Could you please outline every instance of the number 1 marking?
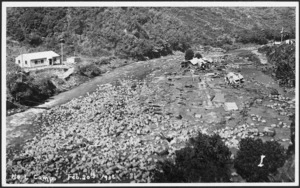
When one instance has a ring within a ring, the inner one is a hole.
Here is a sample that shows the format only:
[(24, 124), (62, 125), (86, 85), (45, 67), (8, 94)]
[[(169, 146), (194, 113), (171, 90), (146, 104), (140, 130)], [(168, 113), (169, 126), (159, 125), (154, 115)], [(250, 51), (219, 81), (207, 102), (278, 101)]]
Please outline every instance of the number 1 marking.
[(261, 160), (259, 165), (257, 166), (260, 167), (264, 166), (264, 164), (262, 164), (263, 162), (264, 157), (265, 159), (265, 155), (261, 155)]

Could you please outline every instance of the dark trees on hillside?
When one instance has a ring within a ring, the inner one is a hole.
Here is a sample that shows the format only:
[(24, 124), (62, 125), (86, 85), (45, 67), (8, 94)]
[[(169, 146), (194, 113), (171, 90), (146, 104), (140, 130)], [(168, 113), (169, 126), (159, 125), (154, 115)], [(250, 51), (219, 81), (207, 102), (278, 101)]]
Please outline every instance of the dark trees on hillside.
[(31, 8), (24, 7), (20, 8), (13, 8), (8, 11), (8, 34), (12, 39), (29, 45), (35, 47), (42, 45), (59, 49), (59, 45), (56, 45), (58, 36), (63, 36), (67, 43), (74, 44), (76, 49), (80, 49), (88, 55), (96, 55), (100, 56), (108, 51), (112, 54), (120, 55), (126, 58), (141, 59), (157, 57), (169, 54), (174, 50), (178, 50), (185, 51), (189, 45), (190, 39), (188, 35), (188, 29), (180, 20), (166, 15), (158, 9), (150, 8), (137, 7), (123, 8), (114, 7), (100, 8), (42, 8)]

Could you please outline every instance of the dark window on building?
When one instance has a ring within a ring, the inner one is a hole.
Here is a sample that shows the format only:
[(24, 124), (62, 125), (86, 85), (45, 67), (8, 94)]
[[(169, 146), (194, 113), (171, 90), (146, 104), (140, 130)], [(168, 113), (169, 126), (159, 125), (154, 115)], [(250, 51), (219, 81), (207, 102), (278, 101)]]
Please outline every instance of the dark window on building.
[(18, 60), (19, 65), (20, 64), (20, 60)]
[(35, 64), (38, 64), (38, 62), (39, 61), (35, 60)]
[(26, 66), (27, 65), (27, 61), (25, 61)]
[(56, 57), (55, 58), (54, 56), (53, 61), (56, 61)]
[(41, 60), (41, 63), (44, 63), (44, 60)]

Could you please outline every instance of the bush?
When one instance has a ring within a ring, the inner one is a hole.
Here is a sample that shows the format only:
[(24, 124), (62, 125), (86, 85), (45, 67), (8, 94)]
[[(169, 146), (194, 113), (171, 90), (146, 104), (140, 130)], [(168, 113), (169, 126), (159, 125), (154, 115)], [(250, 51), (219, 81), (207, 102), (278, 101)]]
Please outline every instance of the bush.
[(202, 54), (201, 56), (200, 52), (196, 52), (194, 57), (199, 59), (202, 58)]
[(51, 78), (47, 77), (43, 77), (45, 78), (38, 78), (34, 79), (34, 83), (33, 81), (34, 86), (37, 90), (35, 91), (38, 95), (41, 100), (44, 100), (55, 94), (56, 90), (56, 86), (52, 83)]
[(76, 69), (78, 69), (74, 72), (79, 72), (80, 75), (86, 76), (90, 78), (92, 78), (96, 76), (98, 76), (102, 73), (101, 72), (100, 68), (93, 63), (88, 63), (86, 64), (82, 64), (77, 66)]
[(194, 55), (194, 51), (193, 50), (189, 48), (189, 49), (186, 50), (185, 55), (185, 60), (189, 60), (193, 59)]
[[(256, 140), (251, 138), (245, 138), (240, 141), (240, 149), (237, 153), (237, 155), (234, 161), (234, 166), (238, 174), (249, 182), (268, 182), (269, 180), (268, 176), (276, 172), (278, 168), (284, 165), (286, 156), (284, 148), (278, 142), (272, 141), (268, 141), (264, 143), (260, 138)], [(261, 161), (261, 155), (265, 156), (262, 163), (264, 165), (260, 168), (258, 165)]]
[(154, 174), (154, 181), (159, 182), (228, 182), (230, 178), (228, 163), (229, 162), (231, 153), (224, 143), (221, 139), (219, 135), (210, 136), (200, 133), (199, 132), (198, 136), (189, 140), (189, 144), (184, 148), (176, 152), (175, 164), (168, 160), (164, 163), (160, 163), (158, 169)]

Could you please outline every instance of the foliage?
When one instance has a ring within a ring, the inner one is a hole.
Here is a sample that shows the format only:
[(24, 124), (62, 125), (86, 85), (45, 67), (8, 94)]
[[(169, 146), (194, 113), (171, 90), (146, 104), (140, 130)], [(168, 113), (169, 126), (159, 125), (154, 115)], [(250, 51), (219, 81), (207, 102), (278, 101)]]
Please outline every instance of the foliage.
[[(237, 155), (234, 161), (234, 166), (238, 174), (249, 182), (269, 182), (268, 175), (276, 173), (278, 168), (284, 165), (285, 160), (286, 156), (284, 148), (278, 142), (274, 141), (268, 141), (264, 143), (261, 139), (244, 138), (240, 142), (240, 149), (237, 153)], [(259, 168), (258, 164), (260, 164), (262, 155), (266, 156), (263, 160), (263, 166)]]
[(283, 86), (290, 87), (295, 87), (295, 47), (296, 46), (287, 44), (283, 44), (279, 46), (265, 46), (260, 48), (259, 51), (265, 53), (267, 57), (270, 64), (274, 66), (273, 71), (277, 80), (279, 80), (281, 85)]
[(219, 135), (208, 136), (199, 132), (198, 136), (190, 139), (189, 144), (184, 148), (176, 152), (175, 164), (169, 161), (160, 164), (159, 169), (155, 174), (155, 181), (158, 182), (228, 182), (230, 178), (228, 165), (227, 165), (230, 159), (230, 155), (231, 153), (224, 143)]
[(187, 28), (179, 19), (166, 15), (163, 11), (153, 8), (128, 8), (124, 9), (120, 7), (90, 8), (79, 8), (73, 7), (65, 8), (61, 7), (57, 8), (35, 8), (21, 7), (19, 8), (12, 8), (8, 9), (8, 24), (7, 35), (13, 39), (28, 45), (35, 47), (42, 45), (52, 49), (59, 50), (58, 38), (64, 38), (66, 42), (65, 45), (65, 52), (70, 55), (75, 51), (89, 56), (116, 55), (122, 58), (133, 58), (139, 60), (143, 60), (146, 58), (153, 58), (172, 53), (173, 50), (186, 50), (189, 46), (190, 37), (187, 32)]
[(257, 65), (260, 65), (261, 63), (259, 57), (255, 54), (250, 51), (244, 51), (242, 52), (237, 55), (238, 57), (247, 58), (249, 62), (250, 61), (253, 62)]
[(254, 43), (262, 45), (263, 44), (267, 44), (268, 42), (268, 41), (264, 32), (261, 28), (259, 28), (255, 27), (254, 29), (250, 30), (245, 29), (245, 30), (240, 31), (238, 34), (239, 38), (238, 36), (237, 42), (240, 42), (244, 44), (249, 43)]
[(283, 166), (278, 169), (278, 173), (277, 173), (274, 175), (270, 175), (269, 178), (270, 182), (295, 182), (295, 155), (292, 155), (286, 160)]
[(79, 74), (86, 76), (90, 78), (97, 76), (98, 76), (102, 73), (101, 72), (100, 68), (93, 63), (85, 63), (87, 64), (83, 64), (77, 65), (75, 69), (76, 69), (75, 72), (79, 72)]
[(19, 103), (23, 105), (33, 106), (38, 104), (43, 101), (52, 96), (57, 92), (55, 85), (51, 82), (50, 78), (34, 78), (30, 76), (23, 76), (23, 78), (24, 79), (15, 81), (15, 83), (12, 87), (8, 87), (9, 92), (13, 97), (13, 101)]
[(87, 7), (19, 7), (17, 8), (8, 8), (7, 15), (7, 34), (11, 39), (33, 47), (43, 46), (49, 49), (58, 51), (60, 47), (59, 42), (59, 38), (63, 37), (66, 42), (64, 51), (68, 54), (79, 53), (91, 56), (116, 55), (122, 58), (128, 57), (140, 60), (148, 58), (153, 58), (169, 54), (177, 50), (184, 51), (194, 44), (211, 45), (221, 47), (224, 45), (231, 45), (235, 38), (244, 43), (252, 42), (262, 44), (269, 40), (277, 39), (281, 36), (277, 25), (282, 25), (286, 31), (290, 32), (290, 36), (285, 36), (292, 38), (295, 34), (295, 10), (291, 8), (232, 8), (228, 7), (224, 8), (196, 7), (178, 8), (174, 7), (170, 8), (164, 7), (130, 7), (126, 8), (120, 7), (97, 7), (93, 8)]
[(186, 50), (185, 55), (185, 60), (189, 60), (193, 59), (194, 55), (194, 51), (193, 50), (189, 48), (189, 49)]
[(202, 54), (201, 56), (200, 52), (196, 52), (194, 56), (194, 57), (199, 59), (202, 58)]
[(294, 154), (295, 152), (295, 115), (294, 113), (291, 117), (290, 115), (290, 120), (292, 121), (290, 127), (290, 129), (291, 139), (290, 139), (292, 143), (289, 147), (288, 150), (288, 154)]
[(52, 82), (50, 77), (48, 76), (49, 77), (45, 77), (37, 78), (33, 79), (33, 84), (36, 86), (34, 87), (38, 90), (35, 92), (39, 93), (40, 99), (43, 100), (44, 100), (54, 95), (56, 91), (56, 87)]
[(28, 105), (30, 106), (38, 104), (49, 97), (54, 95), (56, 91), (56, 87), (54, 85), (51, 81), (51, 79), (48, 75), (46, 76), (33, 77), (23, 71), (19, 66), (12, 62), (8, 62), (6, 77), (7, 96), (7, 100), (13, 103), (19, 103), (24, 105)]

